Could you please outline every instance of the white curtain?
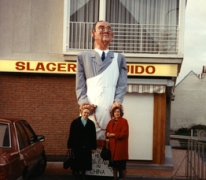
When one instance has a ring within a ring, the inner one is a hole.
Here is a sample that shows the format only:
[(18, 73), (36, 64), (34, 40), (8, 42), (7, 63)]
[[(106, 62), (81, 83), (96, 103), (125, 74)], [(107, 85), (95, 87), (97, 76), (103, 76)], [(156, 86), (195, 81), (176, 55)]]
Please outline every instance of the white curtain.
[(99, 18), (99, 0), (70, 0), (70, 21), (79, 22), (96, 22)]
[[(179, 1), (177, 0), (110, 0), (106, 2), (108, 6), (112, 5), (114, 8), (114, 6), (118, 6), (118, 8), (116, 12), (112, 11), (108, 11), (107, 14), (108, 15), (114, 12), (117, 18), (111, 16), (110, 20), (111, 22), (120, 23), (124, 22), (137, 23), (137, 22), (141, 24), (163, 24), (161, 25), (168, 24), (177, 24), (177, 19), (178, 7)], [(133, 21), (129, 20), (130, 15), (136, 21)], [(122, 13), (125, 16), (120, 17)]]

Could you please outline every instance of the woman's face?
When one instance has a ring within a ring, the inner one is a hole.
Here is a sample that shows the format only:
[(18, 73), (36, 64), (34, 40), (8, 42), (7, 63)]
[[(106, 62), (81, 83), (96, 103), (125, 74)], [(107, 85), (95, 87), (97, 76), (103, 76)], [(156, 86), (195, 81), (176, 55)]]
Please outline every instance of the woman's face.
[(84, 109), (82, 113), (82, 115), (83, 119), (88, 119), (90, 112), (88, 109)]
[(117, 108), (114, 112), (114, 116), (115, 118), (119, 118), (120, 116), (120, 110), (118, 109)]

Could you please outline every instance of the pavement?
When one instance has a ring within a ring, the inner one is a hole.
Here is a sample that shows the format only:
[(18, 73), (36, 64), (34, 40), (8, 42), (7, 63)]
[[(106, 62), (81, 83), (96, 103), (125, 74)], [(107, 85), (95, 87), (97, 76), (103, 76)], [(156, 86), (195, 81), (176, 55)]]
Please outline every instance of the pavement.
[[(170, 148), (167, 147), (165, 160), (165, 164), (161, 165), (154, 164), (148, 165), (142, 164), (134, 165), (129, 162), (127, 164), (127, 179), (130, 180), (162, 180), (178, 180), (187, 179), (186, 176), (186, 159), (187, 151), (182, 149)], [(44, 176), (48, 176), (48, 179), (54, 180), (56, 175), (61, 175), (62, 178), (58, 178), (58, 179), (62, 179), (66, 178), (70, 180), (73, 180), (74, 178), (70, 169), (65, 170), (64, 168), (63, 170), (63, 163), (61, 162), (48, 162), (47, 165), (46, 169), (44, 173)], [(113, 178), (109, 177), (93, 176), (89, 176), (88, 179), (93, 180), (110, 180)], [(40, 176), (37, 180), (41, 180)], [(177, 141), (174, 140), (175, 144)]]

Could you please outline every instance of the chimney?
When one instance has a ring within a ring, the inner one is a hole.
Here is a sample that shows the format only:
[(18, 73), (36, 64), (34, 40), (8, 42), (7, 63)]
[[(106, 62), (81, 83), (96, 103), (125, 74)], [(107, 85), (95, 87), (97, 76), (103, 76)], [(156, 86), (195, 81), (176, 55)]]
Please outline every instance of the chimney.
[(206, 66), (203, 66), (202, 73), (206, 73)]
[(204, 79), (206, 72), (206, 66), (203, 66), (201, 75), (201, 79)]

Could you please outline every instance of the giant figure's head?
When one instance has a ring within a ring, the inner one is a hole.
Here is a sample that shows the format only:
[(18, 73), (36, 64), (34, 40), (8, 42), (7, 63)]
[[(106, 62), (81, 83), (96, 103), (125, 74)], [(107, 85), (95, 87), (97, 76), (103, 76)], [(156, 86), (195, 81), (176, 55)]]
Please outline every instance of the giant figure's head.
[(111, 26), (109, 22), (103, 21), (99, 21), (95, 23), (93, 28), (91, 32), (92, 36), (94, 40), (94, 48), (97, 48), (102, 50), (109, 49), (109, 47), (110, 43), (113, 38), (114, 34)]

